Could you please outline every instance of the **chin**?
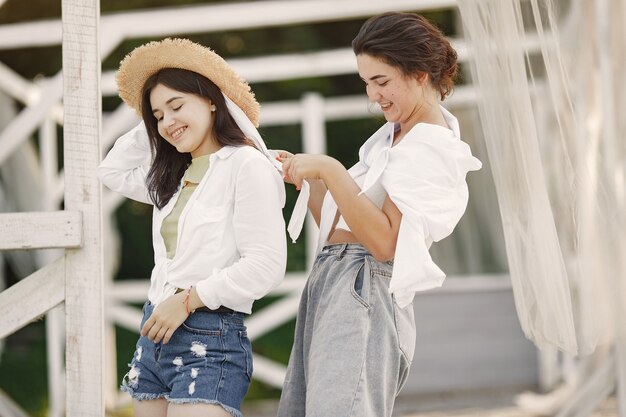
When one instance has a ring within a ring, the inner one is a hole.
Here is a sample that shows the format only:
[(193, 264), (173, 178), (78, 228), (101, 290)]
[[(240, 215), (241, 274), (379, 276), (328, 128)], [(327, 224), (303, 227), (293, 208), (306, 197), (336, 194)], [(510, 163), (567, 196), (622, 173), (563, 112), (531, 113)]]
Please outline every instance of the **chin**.
[(384, 116), (387, 122), (396, 123), (398, 122), (398, 119), (395, 117), (391, 115), (384, 114)]

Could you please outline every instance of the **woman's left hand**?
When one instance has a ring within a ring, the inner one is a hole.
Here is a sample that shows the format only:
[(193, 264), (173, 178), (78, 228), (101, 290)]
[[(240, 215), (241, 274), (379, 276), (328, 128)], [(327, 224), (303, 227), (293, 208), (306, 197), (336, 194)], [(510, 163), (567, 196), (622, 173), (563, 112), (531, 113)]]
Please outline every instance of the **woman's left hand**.
[(300, 189), (303, 180), (310, 180), (323, 179), (324, 176), (334, 163), (339, 163), (335, 159), (326, 155), (308, 154), (296, 154), (291, 157), (283, 158), (283, 170), (285, 174), (296, 187), (298, 189)]
[(152, 341), (156, 343), (163, 341), (164, 344), (167, 344), (175, 331), (188, 317), (187, 308), (184, 303), (186, 292), (182, 292), (173, 295), (158, 305), (143, 326), (140, 333), (142, 336), (146, 336)]

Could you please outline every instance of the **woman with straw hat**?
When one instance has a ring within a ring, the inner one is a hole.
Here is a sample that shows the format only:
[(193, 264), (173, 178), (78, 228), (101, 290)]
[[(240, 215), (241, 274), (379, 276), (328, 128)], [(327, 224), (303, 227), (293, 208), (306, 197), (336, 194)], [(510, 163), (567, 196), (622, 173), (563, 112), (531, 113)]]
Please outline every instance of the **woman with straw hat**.
[(153, 205), (153, 240), (155, 265), (135, 353), (121, 387), (133, 397), (136, 416), (230, 416), (241, 417), (240, 407), (249, 385), (252, 371), (251, 349), (243, 319), (250, 312), (254, 300), (264, 296), (283, 279), (286, 262), (286, 246), (282, 213), (285, 198), (280, 165), (268, 151), (257, 131), (259, 107), (249, 87), (224, 60), (208, 48), (184, 39), (167, 39), (138, 47), (121, 62), (117, 82), (120, 97), (142, 116), (143, 122), (118, 139), (98, 169), (99, 176), (105, 185), (129, 198)]

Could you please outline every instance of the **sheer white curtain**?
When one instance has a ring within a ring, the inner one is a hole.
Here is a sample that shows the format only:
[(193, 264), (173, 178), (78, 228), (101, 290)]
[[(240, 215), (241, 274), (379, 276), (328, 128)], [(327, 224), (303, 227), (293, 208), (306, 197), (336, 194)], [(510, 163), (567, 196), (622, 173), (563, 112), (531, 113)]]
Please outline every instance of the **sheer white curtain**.
[[(459, 7), (470, 50), (473, 82), (479, 87), (479, 110), (500, 207), (516, 306), (523, 332), (540, 347), (554, 346), (565, 352), (584, 355), (593, 352), (597, 346), (611, 344), (623, 327), (616, 321), (625, 315), (620, 310), (625, 302), (626, 217), (624, 171), (626, 159), (624, 132), (626, 120), (623, 83), (626, 42), (623, 0), (600, 0), (596, 2), (554, 2), (550, 0), (459, 0)], [(529, 54), (527, 46), (538, 41), (539, 52)]]

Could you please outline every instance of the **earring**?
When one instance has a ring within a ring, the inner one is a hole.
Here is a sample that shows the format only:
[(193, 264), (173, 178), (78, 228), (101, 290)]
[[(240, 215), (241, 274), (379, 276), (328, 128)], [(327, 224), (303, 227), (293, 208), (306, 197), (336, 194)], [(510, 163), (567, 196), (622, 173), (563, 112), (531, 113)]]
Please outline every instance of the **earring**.
[(215, 112), (216, 111), (216, 107), (214, 106), (211, 107), (211, 112)]

